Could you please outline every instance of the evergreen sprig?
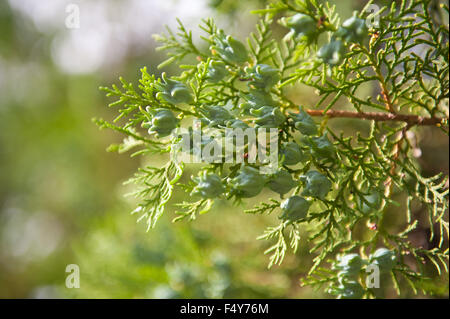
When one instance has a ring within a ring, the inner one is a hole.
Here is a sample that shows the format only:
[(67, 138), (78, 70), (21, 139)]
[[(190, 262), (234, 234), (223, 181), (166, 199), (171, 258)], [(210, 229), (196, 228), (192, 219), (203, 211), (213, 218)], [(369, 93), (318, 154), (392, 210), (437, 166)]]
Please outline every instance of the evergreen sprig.
[[(427, 293), (425, 264), (431, 263), (439, 274), (448, 273), (448, 175), (424, 176), (414, 156), (415, 147), (409, 137), (421, 134), (425, 125), (435, 127), (448, 135), (449, 71), (449, 29), (444, 17), (448, 17), (448, 4), (437, 6), (434, 0), (401, 0), (370, 15), (364, 9), (345, 21), (328, 2), (315, 0), (276, 0), (263, 9), (254, 12), (262, 17), (245, 45), (218, 28), (212, 19), (202, 20), (203, 44), (194, 44), (192, 33), (180, 23), (176, 34), (167, 28), (167, 34), (155, 37), (168, 57), (159, 67), (176, 62), (182, 71), (178, 76), (157, 78), (143, 68), (138, 90), (121, 78), (122, 87), (102, 88), (117, 100), (109, 105), (120, 109), (114, 125), (99, 119), (98, 126), (115, 130), (127, 136), (123, 144), (110, 148), (122, 152), (137, 147), (142, 147), (136, 154), (162, 154), (175, 150), (180, 136), (164, 136), (166, 131), (173, 129), (184, 119), (196, 118), (205, 126), (222, 130), (234, 124), (253, 127), (264, 124), (278, 129), (281, 153), (279, 171), (288, 172), (262, 179), (255, 171), (263, 163), (245, 164), (205, 163), (192, 184), (180, 184), (184, 166), (171, 159), (162, 167), (145, 167), (130, 181), (139, 185), (135, 195), (143, 201), (136, 210), (151, 228), (161, 216), (175, 189), (179, 188), (193, 195), (193, 199), (177, 205), (182, 209), (174, 220), (193, 219), (210, 209), (216, 198), (239, 201), (257, 195), (266, 186), (284, 196), (280, 187), (292, 184), (287, 201), (268, 200), (245, 212), (255, 214), (267, 214), (281, 211), (279, 225), (267, 229), (259, 239), (275, 241), (266, 253), (271, 254), (269, 266), (282, 263), (289, 246), (296, 251), (300, 244), (300, 226), (309, 234), (302, 241), (315, 256), (313, 265), (303, 284), (329, 287), (329, 291), (341, 298), (378, 297), (378, 293), (365, 284), (365, 268), (369, 262), (379, 262), (390, 276), (399, 295), (404, 280), (414, 293)], [(424, 222), (412, 215), (412, 203), (423, 208), (430, 231), (430, 241), (437, 237), (438, 245), (429, 249), (413, 246), (408, 235)], [(396, 233), (384, 225), (384, 216), (399, 207), (403, 199), (406, 207), (405, 228)], [(368, 131), (338, 132), (331, 123), (333, 118), (345, 118), (368, 122)], [(319, 95), (313, 105), (299, 105), (291, 99), (298, 83), (311, 88)], [(282, 40), (272, 34), (272, 25), (281, 14), (281, 24), (291, 30)], [(351, 257), (363, 261), (358, 272), (349, 272), (350, 266), (343, 263)], [(371, 229), (364, 238), (358, 234), (362, 224)], [(378, 17), (379, 24), (367, 27), (365, 20)], [(367, 96), (367, 87), (375, 90)]]

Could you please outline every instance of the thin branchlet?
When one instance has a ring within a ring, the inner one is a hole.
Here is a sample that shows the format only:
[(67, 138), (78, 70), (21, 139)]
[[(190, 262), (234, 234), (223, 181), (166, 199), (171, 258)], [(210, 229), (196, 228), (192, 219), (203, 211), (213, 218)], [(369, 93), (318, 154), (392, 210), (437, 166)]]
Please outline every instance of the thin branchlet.
[(438, 117), (429, 117), (409, 114), (405, 114), (373, 112), (358, 112), (338, 110), (327, 110), (329, 111), (315, 110), (307, 109), (306, 111), (309, 115), (314, 116), (325, 116), (331, 118), (349, 118), (369, 120), (373, 120), (379, 122), (389, 121), (406, 122), (409, 126), (416, 125), (424, 125), (443, 126), (447, 125), (448, 118)]

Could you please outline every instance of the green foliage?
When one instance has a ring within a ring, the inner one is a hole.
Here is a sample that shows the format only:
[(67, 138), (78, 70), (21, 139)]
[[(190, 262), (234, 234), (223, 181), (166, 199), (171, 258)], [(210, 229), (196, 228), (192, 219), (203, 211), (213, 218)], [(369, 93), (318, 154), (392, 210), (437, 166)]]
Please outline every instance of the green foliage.
[(298, 13), (290, 17), (280, 19), (280, 24), (291, 29), (287, 36), (290, 37), (305, 37), (309, 39), (317, 35), (318, 30), (317, 26), (317, 22), (310, 16), (300, 13)]
[[(300, 227), (306, 231), (302, 244), (309, 245), (311, 254), (315, 254), (314, 263), (303, 283), (319, 286), (332, 283), (330, 292), (342, 298), (356, 298), (377, 296), (363, 281), (362, 266), (354, 254), (339, 258), (335, 268), (348, 273), (339, 277), (334, 271), (323, 267), (329, 257), (359, 249), (364, 258), (366, 251), (374, 252), (371, 258), (385, 266), (396, 255), (395, 262), (386, 267), (398, 292), (400, 279), (406, 281), (415, 293), (420, 289), (426, 294), (425, 283), (428, 279), (423, 264), (432, 263), (438, 273), (448, 272), (448, 178), (441, 173), (435, 176), (424, 176), (413, 154), (414, 147), (407, 136), (421, 133), (424, 124), (432, 124), (444, 134), (448, 134), (448, 56), (448, 25), (439, 24), (439, 18), (448, 14), (448, 6), (444, 4), (437, 8), (432, 0), (405, 0), (383, 8), (376, 14), (380, 25), (366, 28), (365, 21), (371, 17), (365, 9), (341, 23), (333, 5), (315, 0), (295, 1), (279, 0), (256, 12), (261, 16), (255, 30), (247, 40), (247, 46), (218, 28), (212, 19), (204, 20), (200, 27), (205, 33), (203, 46), (195, 46), (191, 34), (179, 21), (178, 32), (156, 37), (170, 57), (159, 66), (178, 63), (182, 71), (177, 77), (158, 79), (143, 69), (138, 92), (131, 84), (121, 80), (123, 88), (104, 89), (108, 95), (118, 98), (111, 106), (121, 106), (117, 120), (125, 121), (119, 126), (99, 121), (100, 126), (111, 128), (127, 135), (127, 140), (117, 150), (139, 147), (138, 154), (167, 153), (180, 141), (175, 135), (161, 139), (148, 136), (138, 128), (148, 121), (150, 110), (166, 109), (181, 119), (195, 118), (222, 131), (226, 126), (278, 128), (281, 153), (279, 170), (289, 174), (270, 179), (260, 174), (258, 168), (263, 167), (264, 163), (246, 164), (205, 163), (195, 181), (197, 186), (180, 184), (184, 166), (170, 160), (162, 168), (144, 167), (132, 181), (140, 185), (136, 194), (142, 201), (136, 212), (153, 228), (176, 187), (203, 197), (200, 201), (187, 201), (180, 205), (183, 210), (177, 220), (187, 217), (192, 219), (210, 209), (216, 196), (239, 201), (258, 195), (266, 187), (282, 195), (294, 189), (288, 200), (282, 204), (275, 199), (261, 203), (247, 213), (259, 214), (280, 212), (281, 224), (267, 229), (260, 239), (275, 240), (275, 244), (265, 251), (271, 255), (269, 266), (282, 263), (289, 246), (295, 252), (300, 244)], [(429, 249), (414, 246), (408, 236), (422, 223), (430, 228), (431, 239), (438, 237), (438, 245)], [(383, 223), (387, 211), (398, 204), (399, 199), (407, 202), (405, 216), (395, 216), (406, 220), (404, 230), (392, 229)], [(310, 105), (299, 105), (292, 100), (292, 88), (299, 84), (312, 88), (318, 95), (317, 101)], [(338, 132), (329, 122), (334, 117), (350, 117), (369, 124), (367, 132), (356, 127), (348, 132)], [(290, 29), (290, 35), (280, 40), (272, 35), (271, 26), (281, 14), (281, 24)], [(412, 215), (412, 203), (423, 208), (426, 222)], [(360, 230), (366, 222), (374, 225), (363, 237)], [(375, 93), (364, 97), (366, 86), (373, 86)], [(343, 114), (338, 108), (346, 101), (349, 108)], [(280, 178), (286, 181), (286, 190), (277, 185)], [(388, 247), (389, 251), (375, 251), (379, 245)], [(203, 183), (214, 185), (209, 191)], [(320, 116), (317, 121), (310, 116)]]
[(203, 171), (203, 174), (196, 178), (193, 178), (197, 185), (195, 187), (192, 194), (197, 194), (204, 198), (212, 198), (217, 197), (222, 194), (226, 190), (220, 178), (217, 174), (209, 174), (205, 171)]
[(281, 149), (281, 153), (283, 157), (283, 164), (286, 165), (296, 165), (297, 163), (306, 161), (308, 158), (306, 154), (305, 153), (296, 142), (292, 141), (290, 141), (283, 145)]
[(291, 222), (295, 222), (305, 218), (308, 212), (309, 208), (311, 204), (305, 198), (295, 195), (290, 197), (283, 202), (280, 206), (282, 210), (282, 214), (280, 215), (280, 219), (286, 220)]
[(305, 175), (300, 177), (300, 179), (304, 184), (304, 189), (301, 195), (308, 196), (318, 198), (324, 200), (327, 195), (331, 189), (331, 183), (327, 177), (316, 171), (312, 170)]
[(293, 179), (291, 174), (285, 170), (280, 170), (274, 174), (270, 177), (270, 181), (268, 183), (268, 188), (275, 192), (280, 194), (281, 196), (287, 193), (293, 188), (298, 185), (297, 184)]
[(239, 171), (238, 175), (229, 181), (231, 186), (230, 195), (236, 197), (237, 199), (254, 197), (260, 193), (263, 189), (266, 182), (266, 177), (260, 173), (258, 169), (250, 166), (243, 165)]
[(396, 264), (396, 256), (394, 251), (384, 248), (380, 248), (367, 258), (361, 257), (359, 254), (353, 253), (337, 256), (336, 260), (332, 261), (332, 269), (338, 273), (331, 276), (324, 277), (321, 284), (328, 282), (329, 284), (328, 292), (340, 298), (349, 299), (360, 298), (365, 295), (370, 296), (376, 296), (375, 289), (377, 288), (366, 286), (366, 290), (359, 282), (368, 283), (368, 276), (372, 274), (373, 269), (369, 267), (377, 266), (378, 273), (383, 275), (388, 274), (391, 272)]

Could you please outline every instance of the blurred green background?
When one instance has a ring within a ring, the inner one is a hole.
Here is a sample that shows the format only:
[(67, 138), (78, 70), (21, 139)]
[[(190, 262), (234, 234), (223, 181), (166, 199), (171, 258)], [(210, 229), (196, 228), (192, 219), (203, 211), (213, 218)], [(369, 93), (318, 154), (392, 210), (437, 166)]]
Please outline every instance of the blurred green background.
[[(170, 205), (156, 228), (149, 232), (130, 215), (135, 203), (124, 195), (129, 189), (122, 184), (136, 171), (141, 159), (105, 152), (106, 147), (121, 140), (122, 136), (105, 130), (101, 131), (91, 122), (92, 117), (115, 118), (115, 110), (105, 107), (109, 102), (97, 88), (118, 82), (119, 75), (136, 84), (142, 66), (159, 75), (156, 67), (164, 58), (154, 50), (156, 44), (150, 35), (162, 32), (164, 23), (174, 27), (178, 16), (197, 35), (200, 18), (214, 17), (220, 26), (242, 39), (252, 30), (256, 19), (249, 10), (264, 7), (264, 1), (200, 0), (60, 1), (0, 0), (0, 298), (9, 298), (311, 298), (330, 297), (322, 292), (300, 287), (299, 279), (306, 274), (313, 261), (305, 241), (296, 255), (290, 253), (282, 266), (267, 270), (268, 258), (262, 254), (268, 244), (255, 239), (266, 227), (275, 224), (276, 217), (245, 215), (242, 207), (234, 208), (225, 202), (218, 203), (213, 211), (192, 223), (186, 222), (171, 224), (175, 209)], [(440, 171), (448, 172), (448, 139), (439, 137), (439, 132), (427, 131), (425, 135), (427, 143), (421, 163), (430, 174)], [(65, 288), (67, 264), (80, 265), (81, 280), (79, 289)], [(77, 4), (80, 16), (80, 28), (68, 29), (65, 23), (70, 13), (66, 11), (68, 3)], [(345, 17), (363, 5), (364, 1), (339, 0), (339, 10)], [(316, 98), (311, 93), (298, 90), (296, 99), (305, 103)], [(248, 207), (269, 194), (264, 194), (248, 203)], [(173, 203), (187, 195), (178, 193)], [(426, 238), (425, 230), (418, 238)], [(348, 123), (337, 124), (346, 127)]]

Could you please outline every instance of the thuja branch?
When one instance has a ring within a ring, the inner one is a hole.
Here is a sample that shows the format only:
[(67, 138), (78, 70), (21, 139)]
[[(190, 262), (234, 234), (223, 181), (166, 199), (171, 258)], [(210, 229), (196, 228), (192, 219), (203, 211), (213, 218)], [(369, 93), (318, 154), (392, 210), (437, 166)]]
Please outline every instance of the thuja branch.
[[(184, 189), (187, 200), (177, 205), (182, 208), (176, 220), (183, 218), (193, 219), (209, 210), (215, 201), (229, 199), (236, 203), (258, 196), (264, 191), (275, 192), (281, 199), (258, 204), (248, 213), (279, 214), (280, 225), (268, 228), (261, 238), (276, 241), (266, 252), (271, 254), (270, 264), (280, 264), (290, 246), (295, 251), (301, 242), (299, 227), (305, 225), (304, 241), (311, 245), (310, 253), (318, 253), (306, 283), (322, 285), (329, 283), (328, 292), (342, 298), (357, 298), (373, 296), (373, 291), (361, 285), (366, 280), (364, 267), (375, 263), (384, 274), (391, 274), (395, 286), (399, 287), (397, 276), (404, 276), (415, 292), (427, 277), (422, 265), (426, 262), (422, 256), (428, 257), (440, 273), (440, 264), (448, 273), (448, 248), (442, 245), (448, 242), (448, 178), (442, 173), (429, 177), (422, 176), (420, 168), (411, 151), (417, 144), (416, 131), (410, 139), (406, 133), (413, 126), (437, 126), (448, 134), (448, 27), (435, 25), (429, 11), (430, 0), (402, 0), (399, 6), (385, 7), (379, 11), (379, 26), (367, 27), (367, 9), (341, 22), (333, 7), (320, 5), (316, 0), (277, 0), (258, 12), (264, 15), (246, 45), (217, 27), (212, 19), (204, 20), (200, 27), (209, 37), (201, 37), (209, 47), (208, 53), (201, 54), (193, 44), (191, 33), (180, 24), (179, 32), (157, 37), (169, 58), (162, 64), (179, 63), (181, 74), (170, 77), (164, 73), (160, 79), (143, 71), (140, 87), (144, 94), (137, 93), (131, 84), (123, 81), (123, 91), (115, 87), (105, 90), (118, 100), (110, 105), (122, 105), (118, 119), (127, 120), (122, 126), (97, 122), (102, 127), (110, 128), (129, 136), (117, 149), (125, 151), (138, 144), (145, 148), (133, 154), (164, 154), (182, 144), (194, 142), (194, 131), (197, 127), (184, 120), (188, 115), (197, 118), (203, 131), (199, 147), (203, 156), (209, 150), (216, 154), (215, 136), (208, 133), (213, 130), (270, 128), (278, 131), (280, 155), (271, 174), (261, 174), (264, 163), (237, 163), (229, 168), (224, 168), (220, 151), (217, 164), (204, 161), (204, 166), (192, 166), (199, 173), (186, 184), (177, 184), (184, 168), (171, 158), (163, 167), (143, 168), (133, 181), (139, 185), (137, 193), (141, 200), (137, 211), (152, 228), (164, 210), (176, 188)], [(390, 198), (394, 184), (399, 194), (407, 198), (405, 231), (390, 234), (382, 225), (384, 216), (395, 202)], [(431, 234), (439, 227), (440, 247), (427, 250), (419, 249), (409, 244), (406, 236), (423, 221), (429, 225)], [(290, 100), (283, 88), (298, 83), (316, 89), (320, 97), (315, 107), (302, 105)], [(339, 133), (325, 121), (316, 122), (311, 117), (369, 120), (371, 124), (369, 134), (358, 134), (358, 127)], [(290, 11), (278, 21), (288, 32), (279, 43), (272, 35), (270, 25), (275, 13), (282, 13)], [(380, 85), (381, 98), (369, 96), (367, 100), (359, 98), (361, 85)], [(369, 241), (361, 242), (352, 235), (354, 228), (367, 220)], [(349, 111), (332, 109), (341, 97), (346, 97), (355, 109)], [(184, 59), (187, 54), (201, 57), (190, 64)], [(314, 45), (320, 38), (329, 40), (319, 49)], [(384, 121), (398, 122), (403, 125), (376, 125)], [(188, 129), (186, 134), (172, 133), (180, 127)], [(332, 257), (330, 270), (322, 265)], [(374, 112), (364, 112), (362, 107), (372, 107)], [(193, 147), (185, 150), (187, 155), (195, 152)], [(410, 258), (415, 258), (415, 266), (410, 266)], [(413, 220), (412, 201), (417, 220)]]
[(448, 122), (448, 118), (436, 117), (426, 117), (415, 115), (397, 114), (391, 113), (369, 112), (356, 112), (340, 110), (330, 110), (326, 111), (320, 110), (306, 110), (307, 113), (312, 116), (326, 116), (330, 118), (355, 118), (368, 120), (383, 121), (396, 121), (405, 122), (411, 125), (437, 125), (437, 126), (446, 124)]

